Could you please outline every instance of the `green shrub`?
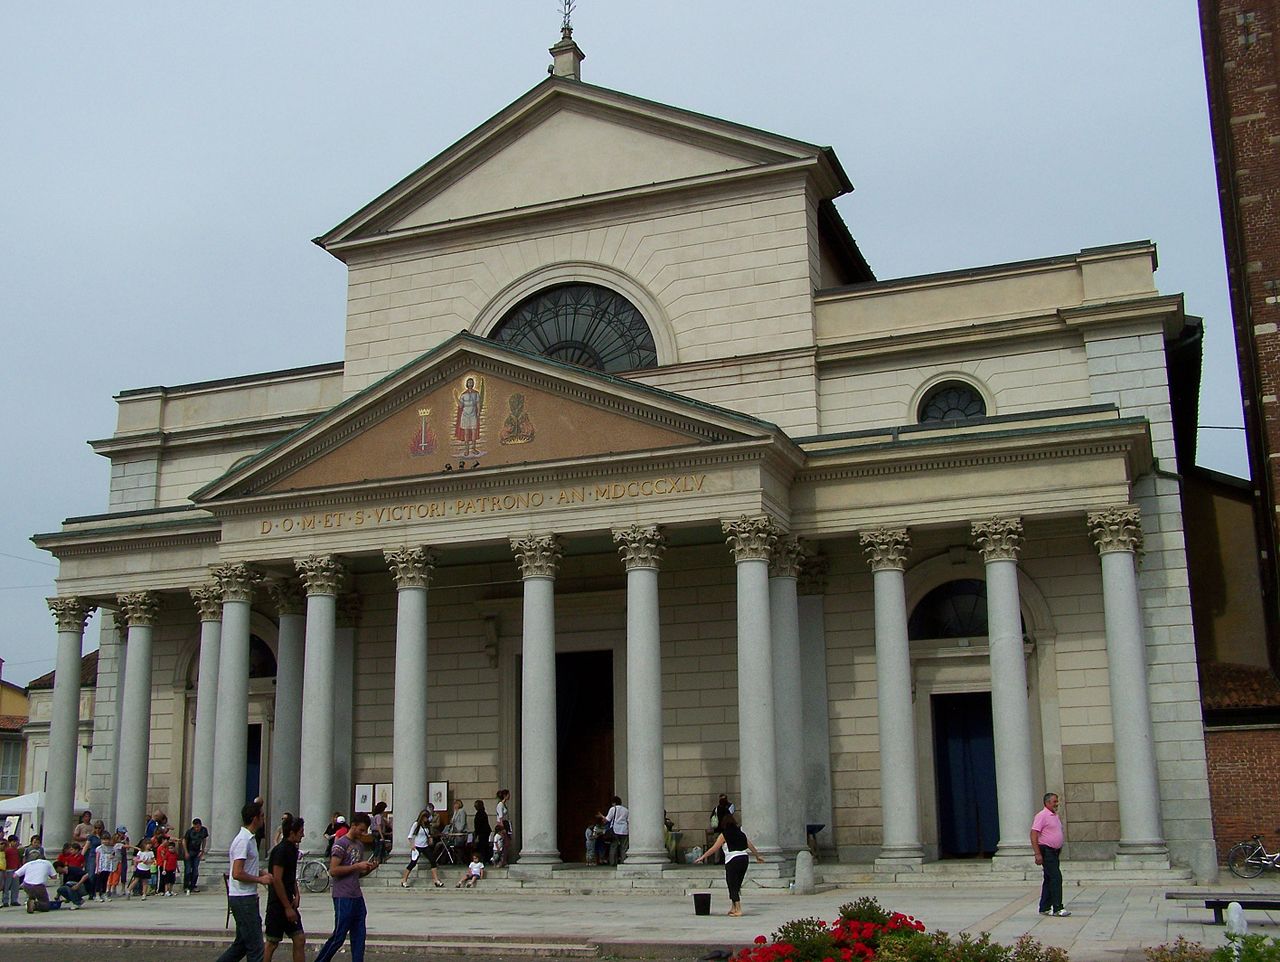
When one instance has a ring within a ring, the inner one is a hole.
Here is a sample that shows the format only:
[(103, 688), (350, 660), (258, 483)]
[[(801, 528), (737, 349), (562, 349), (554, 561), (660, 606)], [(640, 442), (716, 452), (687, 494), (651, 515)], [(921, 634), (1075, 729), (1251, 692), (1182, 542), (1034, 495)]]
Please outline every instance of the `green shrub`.
[(976, 938), (966, 933), (954, 939), (944, 932), (925, 933), (918, 932), (882, 940), (875, 956), (876, 962), (1069, 962), (1065, 950), (1054, 947), (1047, 947), (1025, 934), (1012, 946), (1006, 946), (992, 941), (989, 933), (983, 933)]
[(773, 933), (772, 938), (775, 943), (786, 943), (795, 947), (794, 956), (799, 959), (822, 959), (836, 954), (836, 942), (823, 921), (816, 918), (800, 918), (785, 923)]
[(1165, 943), (1158, 946), (1145, 948), (1144, 953), (1148, 962), (1209, 962), (1212, 954), (1210, 950), (1200, 943), (1187, 940), (1184, 936), (1180, 936), (1172, 943)]
[(873, 896), (863, 896), (852, 902), (843, 904), (839, 909), (840, 917), (846, 921), (854, 921), (872, 923), (879, 925), (884, 925), (888, 923), (891, 913), (883, 908)]
[(1234, 952), (1234, 947), (1239, 946), (1238, 962), (1280, 962), (1280, 938), (1257, 935), (1246, 935), (1242, 936), (1228, 936), (1228, 944), (1213, 951), (1211, 958), (1214, 962), (1235, 962), (1237, 957)]

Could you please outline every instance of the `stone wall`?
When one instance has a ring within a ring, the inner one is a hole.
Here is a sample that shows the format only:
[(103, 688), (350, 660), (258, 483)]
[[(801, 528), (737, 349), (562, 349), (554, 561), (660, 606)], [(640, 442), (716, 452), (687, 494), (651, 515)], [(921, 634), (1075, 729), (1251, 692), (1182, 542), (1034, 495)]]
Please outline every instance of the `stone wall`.
[(1210, 790), (1213, 804), (1213, 827), (1218, 858), (1222, 862), (1231, 846), (1256, 834), (1267, 836), (1268, 849), (1275, 850), (1275, 800), (1280, 794), (1280, 726), (1259, 726), (1247, 728), (1207, 729), (1205, 743), (1207, 752)]

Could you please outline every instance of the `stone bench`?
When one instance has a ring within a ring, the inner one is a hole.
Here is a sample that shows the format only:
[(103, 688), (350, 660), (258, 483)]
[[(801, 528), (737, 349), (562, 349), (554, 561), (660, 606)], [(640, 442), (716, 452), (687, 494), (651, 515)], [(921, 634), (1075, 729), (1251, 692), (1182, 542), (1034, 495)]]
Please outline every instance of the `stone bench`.
[(1245, 909), (1271, 909), (1280, 910), (1280, 892), (1274, 895), (1258, 892), (1210, 892), (1189, 890), (1187, 891), (1169, 891), (1165, 893), (1165, 900), (1202, 902), (1206, 908), (1212, 909), (1214, 916), (1214, 924), (1224, 924), (1224, 911), (1231, 902), (1237, 902)]

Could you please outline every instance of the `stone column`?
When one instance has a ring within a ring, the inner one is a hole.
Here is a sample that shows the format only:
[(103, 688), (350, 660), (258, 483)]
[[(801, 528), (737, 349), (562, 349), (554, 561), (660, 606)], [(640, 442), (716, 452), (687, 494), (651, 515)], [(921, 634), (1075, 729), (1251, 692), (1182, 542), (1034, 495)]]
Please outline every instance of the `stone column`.
[(354, 694), (356, 683), (355, 635), (361, 610), (360, 595), (349, 593), (338, 597), (335, 634), (335, 673), (337, 678), (346, 678), (347, 683), (335, 685), (333, 785), (331, 798), (332, 810), (349, 813), (353, 799), (353, 754)]
[(133, 839), (141, 838), (146, 821), (152, 682), (152, 634), (159, 606), (158, 597), (153, 591), (121, 594), (118, 598), (119, 613), (127, 629), (126, 646), (128, 650), (122, 710), (116, 820), (128, 829)]
[(769, 606), (768, 561), (779, 532), (767, 516), (743, 517), (735, 521), (722, 521), (722, 528), (736, 563), (737, 601), (739, 749), (741, 812), (747, 834), (765, 857), (774, 860), (782, 858), (778, 837), (778, 798), (771, 620)]
[(873, 573), (877, 697), (881, 783), (882, 849), (876, 863), (878, 871), (908, 871), (924, 863), (920, 830), (916, 735), (904, 576), (910, 541), (907, 528), (883, 528), (860, 533), (860, 542)]
[(799, 540), (793, 537), (780, 537), (774, 545), (769, 562), (769, 602), (774, 692), (774, 716), (777, 768), (778, 840), (784, 855), (793, 856), (807, 845), (804, 808), (804, 758), (800, 747), (803, 743), (802, 704), (807, 695), (802, 686), (799, 631), (798, 593), (797, 584), (803, 554)]
[(73, 826), (79, 820), (73, 812), (78, 754), (81, 677), (80, 672), (84, 629), (88, 618), (97, 608), (76, 597), (48, 598), (48, 604), (57, 624), (58, 638), (54, 684), (50, 721), (45, 808), (42, 828), (43, 840), (49, 851), (57, 852), (71, 837)]
[(241, 811), (247, 799), (248, 694), (250, 665), (250, 623), (253, 594), (261, 575), (244, 563), (223, 563), (214, 568), (213, 575), (222, 591), (223, 621), (219, 644), (218, 705), (215, 720), (213, 823), (209, 826), (211, 852), (224, 852), (242, 825)]
[(190, 588), (200, 618), (201, 630), (198, 670), (195, 737), (194, 745), (191, 808), (186, 821), (198, 817), (206, 827), (212, 823), (213, 814), (215, 741), (222, 618), (222, 589), (217, 583)]
[(407, 831), (419, 812), (426, 808), (428, 772), (428, 697), (428, 590), (437, 558), (426, 546), (385, 551), (384, 555), (397, 589), (397, 603), (393, 719), (393, 800), (400, 817), (394, 844), (396, 852), (408, 849)]
[(1132, 857), (1167, 861), (1167, 846), (1163, 837), (1160, 792), (1150, 711), (1146, 657), (1141, 603), (1135, 562), (1143, 544), (1139, 510), (1136, 506), (1124, 506), (1087, 514), (1091, 536), (1100, 554), (1103, 580), (1103, 602), (1120, 821), (1119, 858)]
[(667, 545), (657, 526), (637, 524), (612, 530), (627, 572), (627, 701), (627, 804), (630, 809), (630, 843), (626, 864), (660, 866), (668, 862), (663, 833), (664, 795), (663, 726), (660, 621), (658, 590), (658, 569)]
[(522, 698), (521, 738), (522, 813), (520, 825), (522, 844), (519, 861), (524, 865), (552, 864), (560, 862), (557, 838), (557, 720), (554, 597), (554, 582), (561, 556), (560, 544), (554, 535), (512, 538), (510, 544), (519, 564), (523, 581)]
[(335, 808), (332, 796), (335, 740), (336, 644), (336, 598), (346, 577), (346, 568), (333, 556), (314, 556), (295, 562), (307, 592), (303, 704), (302, 765), (301, 773), (302, 813), (307, 825), (324, 827)]
[(270, 581), (266, 587), (278, 615), (277, 666), (271, 758), (270, 804), (271, 825), (278, 825), (284, 812), (300, 814), (300, 786), (305, 619), (306, 600), (299, 583), (293, 579)]
[(1032, 752), (1026, 669), (1018, 583), (1017, 554), (1022, 543), (1022, 519), (994, 517), (987, 521), (972, 523), (972, 534), (984, 559), (987, 588), (988, 627), (993, 719), (993, 731), (1000, 832), (995, 858), (1030, 856), (1029, 822), (1039, 807), (1033, 798), (1032, 775)]
[(825, 596), (828, 559), (822, 554), (807, 554), (802, 562), (798, 584), (798, 608), (803, 698), (802, 705), (802, 752), (804, 767), (805, 801), (804, 814), (806, 822), (826, 826), (818, 835), (819, 851), (825, 855), (835, 856), (832, 792), (829, 698), (825, 620)]

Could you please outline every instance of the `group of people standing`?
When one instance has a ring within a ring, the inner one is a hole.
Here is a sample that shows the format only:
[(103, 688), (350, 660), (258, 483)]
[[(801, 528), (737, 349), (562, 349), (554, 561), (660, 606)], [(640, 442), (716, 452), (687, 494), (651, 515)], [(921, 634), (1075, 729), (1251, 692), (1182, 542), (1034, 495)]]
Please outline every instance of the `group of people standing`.
[[(181, 836), (170, 831), (164, 812), (158, 812), (149, 820), (143, 838), (134, 845), (125, 826), (118, 826), (110, 833), (102, 820), (94, 820), (90, 811), (84, 811), (73, 830), (72, 838), (52, 860), (47, 857), (38, 834), (22, 849), (16, 836), (10, 836), (3, 845), (3, 865), (0, 869), (0, 907), (18, 907), (24, 899), (28, 913), (80, 908), (87, 902), (109, 903), (115, 897), (173, 896), (180, 862), (184, 862), (183, 889), (187, 895), (196, 889), (198, 867), (207, 847), (208, 833), (197, 818)], [(49, 898), (48, 887), (55, 887), (55, 898)]]
[(474, 800), (474, 816), (469, 830), (466, 810), (462, 800), (456, 800), (451, 814), (443, 810), (438, 812), (431, 803), (419, 813), (407, 836), (412, 848), (401, 879), (401, 887), (408, 888), (414, 871), (425, 862), (429, 866), (433, 887), (443, 887), (438, 870), (439, 861), (467, 862), (467, 871), (458, 883), (459, 887), (473, 887), (483, 877), (486, 865), (506, 868), (509, 859), (512, 828), (509, 806), (511, 792), (502, 788), (498, 793), (492, 824), (484, 800)]

